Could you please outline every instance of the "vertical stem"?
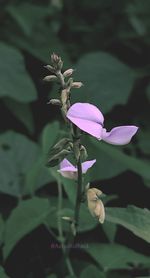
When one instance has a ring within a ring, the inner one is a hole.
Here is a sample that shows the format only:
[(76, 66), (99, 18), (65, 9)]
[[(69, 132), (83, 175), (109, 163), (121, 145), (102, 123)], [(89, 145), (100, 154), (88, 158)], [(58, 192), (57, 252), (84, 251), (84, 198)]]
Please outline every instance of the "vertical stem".
[(62, 191), (62, 185), (60, 181), (61, 180), (57, 178), (58, 192), (58, 225), (59, 237), (59, 241), (60, 241), (62, 245), (62, 249), (64, 256), (66, 264), (70, 277), (75, 277), (75, 275), (72, 267), (71, 262), (69, 258), (67, 251), (66, 253), (66, 248), (64, 244), (63, 230), (62, 225), (62, 219), (60, 213), (60, 212), (62, 208), (62, 202), (63, 198)]
[(75, 209), (75, 213), (74, 218), (76, 227), (78, 226), (79, 216), (80, 207), (81, 201), (82, 185), (82, 168), (80, 155), (79, 154), (78, 163), (77, 161), (78, 176), (78, 180), (77, 193), (76, 200)]

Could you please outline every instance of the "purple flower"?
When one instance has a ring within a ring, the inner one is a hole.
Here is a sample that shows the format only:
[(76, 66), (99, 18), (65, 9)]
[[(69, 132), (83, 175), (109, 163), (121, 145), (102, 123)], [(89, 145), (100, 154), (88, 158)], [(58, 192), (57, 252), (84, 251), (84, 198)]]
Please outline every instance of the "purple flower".
[[(64, 159), (60, 164), (60, 170), (57, 171), (63, 176), (70, 179), (75, 179), (75, 181), (78, 177), (78, 171), (77, 167), (73, 165), (66, 159)], [(82, 163), (82, 173), (84, 174), (86, 173), (88, 169), (92, 167), (96, 161), (96, 159), (88, 161), (86, 161)]]
[(119, 126), (114, 128), (109, 132), (107, 132), (105, 128), (103, 128), (104, 119), (103, 115), (99, 109), (95, 106), (91, 104), (87, 103), (77, 103), (73, 105), (72, 105), (68, 111), (67, 114), (67, 118), (78, 127), (82, 130), (91, 135), (95, 137), (99, 140), (103, 140), (109, 144), (120, 145), (128, 144), (133, 136), (137, 132), (138, 128), (138, 127), (132, 125), (126, 126)]

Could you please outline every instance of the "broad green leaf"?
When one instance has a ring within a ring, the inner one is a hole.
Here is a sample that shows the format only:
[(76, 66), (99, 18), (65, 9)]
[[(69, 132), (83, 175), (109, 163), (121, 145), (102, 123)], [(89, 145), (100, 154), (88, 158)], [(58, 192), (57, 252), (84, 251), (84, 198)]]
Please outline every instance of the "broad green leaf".
[(10, 278), (8, 275), (7, 276), (4, 269), (1, 265), (0, 267), (0, 277), (3, 278)]
[(81, 278), (85, 278), (89, 277), (96, 278), (104, 278), (106, 277), (104, 273), (99, 270), (98, 268), (93, 265), (90, 265), (87, 267), (81, 272), (80, 277)]
[(131, 170), (136, 173), (149, 180), (150, 178), (150, 167), (149, 163), (146, 162), (134, 157), (128, 155), (124, 153), (120, 150), (118, 146), (112, 146), (108, 144), (101, 142), (97, 142), (97, 141), (92, 139), (92, 141), (97, 149), (97, 152), (99, 152), (99, 156), (101, 156), (101, 152), (105, 153), (105, 155), (107, 158), (108, 160), (110, 157), (110, 161), (108, 165), (107, 166), (108, 174), (109, 172), (108, 166), (109, 167), (113, 169), (114, 168), (118, 166), (116, 165), (121, 165), (119, 166), (119, 170), (122, 166), (122, 170)]
[(1, 59), (0, 68), (0, 73), (1, 71), (0, 80), (0, 96), (3, 97), (9, 97), (13, 99), (18, 101), (27, 103), (28, 102), (34, 101), (36, 98), (36, 90), (34, 85), (32, 81), (25, 68), (24, 61), (24, 59), (22, 55), (17, 49), (10, 46), (1, 42), (0, 45), (0, 61)]
[[(97, 180), (108, 179), (118, 175), (119, 174), (127, 170), (127, 166), (119, 161), (109, 154), (109, 153), (110, 152), (106, 153), (105, 148), (103, 148), (102, 142), (98, 141), (95, 139), (92, 140), (90, 137), (90, 141), (86, 136), (85, 146), (86, 145), (88, 152), (88, 157), (91, 159), (96, 159), (96, 162), (94, 166), (90, 170), (90, 180)], [(117, 145), (116, 148), (117, 150)]]
[(90, 102), (98, 106), (105, 113), (109, 111), (116, 105), (121, 104), (125, 104), (127, 101), (133, 87), (136, 76), (134, 71), (122, 62), (113, 56), (107, 53), (103, 52), (97, 52), (93, 53), (90, 53), (83, 56), (78, 62), (76, 66), (76, 79), (83, 82), (84, 86), (80, 90), (80, 94), (73, 92), (73, 100), (83, 102)]
[(89, 244), (89, 248), (85, 250), (100, 266), (104, 271), (107, 271), (115, 269), (129, 269), (131, 268), (130, 264), (138, 265), (149, 266), (150, 262), (149, 258), (126, 247), (118, 244), (106, 244), (92, 243), (94, 244)]
[(41, 23), (41, 19), (42, 21), (46, 16), (50, 16), (51, 12), (51, 9), (43, 6), (41, 5), (34, 5), (30, 3), (25, 3), (21, 2), (23, 3), (19, 3), (19, 5), (8, 5), (6, 9), (6, 10), (16, 22), (20, 28), (26, 35), (30, 35), (37, 25)]
[(150, 212), (147, 208), (143, 209), (133, 206), (129, 206), (126, 208), (107, 208), (106, 211), (106, 220), (113, 223), (122, 225), (124, 227), (132, 232), (137, 236), (150, 243)]
[(143, 153), (148, 155), (149, 153), (150, 155), (150, 131), (148, 130), (144, 132), (142, 130), (138, 135), (138, 145), (140, 149), (141, 149)]
[[(0, 169), (0, 191), (7, 194), (18, 197), (24, 195), (25, 191), (27, 193), (25, 188), (26, 184), (26, 175), (34, 169), (37, 162), (41, 157), (41, 153), (39, 148), (37, 144), (33, 142), (23, 135), (16, 133), (12, 131), (8, 131), (0, 136), (0, 162), (1, 160)], [(45, 166), (41, 164), (36, 173), (37, 174), (36, 185), (36, 189), (42, 186), (45, 182), (52, 179), (50, 175), (51, 174), (45, 175)], [(31, 184), (27, 186), (33, 186)], [(35, 170), (34, 171), (33, 175), (35, 174)]]
[(32, 113), (31, 109), (30, 104), (22, 103), (14, 100), (10, 98), (4, 98), (4, 102), (5, 104), (12, 113), (17, 119), (23, 123), (31, 134), (34, 132), (34, 122)]
[[(62, 209), (58, 212), (58, 198), (54, 197), (51, 197), (50, 200), (50, 205), (53, 211), (47, 218), (46, 220), (46, 224), (48, 227), (57, 229), (58, 227), (58, 218), (59, 216), (63, 217), (65, 216), (73, 218), (74, 216), (74, 206), (67, 199), (63, 199), (62, 205)], [(87, 207), (86, 208), (85, 204), (81, 204), (80, 210), (79, 225), (78, 230), (79, 232), (83, 232), (91, 230), (95, 228), (98, 224), (98, 223), (90, 214)], [(70, 230), (70, 226), (69, 222), (63, 219), (62, 220), (62, 226), (64, 231), (66, 231)]]
[(102, 230), (103, 229), (106, 236), (111, 243), (112, 243), (114, 242), (117, 230), (117, 225), (113, 223), (110, 223), (105, 221), (102, 226)]
[(51, 146), (52, 147), (56, 142), (56, 140), (59, 136), (60, 132), (60, 128), (59, 123), (55, 121), (55, 122), (48, 124), (44, 127), (42, 134), (42, 145), (43, 153), (46, 154), (47, 154)]
[(19, 205), (13, 210), (6, 223), (5, 238), (4, 243), (5, 241), (3, 252), (4, 250), (4, 258), (6, 259), (12, 250), (15, 246), (24, 236), (28, 234), (34, 229), (40, 225), (43, 224), (46, 218), (50, 211), (49, 201), (45, 199), (35, 197), (29, 200), (21, 201)]

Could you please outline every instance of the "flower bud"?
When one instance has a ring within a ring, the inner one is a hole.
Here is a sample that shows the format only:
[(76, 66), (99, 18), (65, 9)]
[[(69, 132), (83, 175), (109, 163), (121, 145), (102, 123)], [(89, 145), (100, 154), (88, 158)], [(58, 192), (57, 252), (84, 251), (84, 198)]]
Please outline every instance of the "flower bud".
[(43, 67), (45, 68), (51, 72), (53, 72), (51, 73), (55, 72), (55, 69), (50, 65), (47, 65)]
[(99, 198), (101, 196), (102, 192), (96, 188), (92, 188), (87, 190), (87, 197), (88, 207), (90, 212), (92, 216), (98, 218), (99, 222), (102, 224), (104, 223), (105, 215), (105, 211), (104, 206), (102, 202)]
[(63, 74), (64, 78), (71, 76), (74, 70), (73, 69), (70, 69), (66, 70)]
[(80, 153), (82, 160), (86, 160), (88, 156), (86, 148), (82, 145), (81, 145), (80, 149)]
[(49, 100), (50, 101), (46, 104), (49, 104), (61, 106), (61, 103), (59, 99), (53, 99)]
[(72, 88), (77, 88), (77, 89), (82, 87), (83, 85), (83, 83), (81, 82), (73, 82), (72, 84)]
[(61, 57), (54, 53), (51, 55), (51, 62), (55, 69), (56, 70), (61, 70), (63, 66), (63, 61), (62, 63)]
[(57, 79), (58, 78), (54, 75), (51, 75), (47, 76), (42, 80), (48, 82), (52, 81), (56, 81)]

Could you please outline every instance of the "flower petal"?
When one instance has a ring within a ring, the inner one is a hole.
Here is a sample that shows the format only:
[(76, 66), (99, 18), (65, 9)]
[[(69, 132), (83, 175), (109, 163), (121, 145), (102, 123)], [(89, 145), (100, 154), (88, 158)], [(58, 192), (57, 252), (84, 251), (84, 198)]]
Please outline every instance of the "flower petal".
[(75, 168), (67, 159), (63, 159), (60, 164), (60, 170), (66, 167), (71, 167)]
[(72, 116), (67, 116), (68, 119), (72, 122), (78, 127), (85, 132), (97, 138), (98, 139), (102, 139), (101, 135), (102, 131), (102, 126), (99, 124), (91, 121), (78, 118), (70, 117)]
[(119, 126), (114, 128), (109, 132), (106, 131), (106, 129), (103, 129), (102, 136), (102, 138), (105, 142), (116, 145), (123, 145), (128, 144), (131, 140), (133, 136), (134, 136), (138, 129), (138, 127), (134, 126)]
[(99, 109), (95, 106), (91, 104), (87, 103), (76, 103), (72, 105), (68, 111), (67, 116), (69, 118), (77, 118), (87, 120), (103, 125), (104, 119), (103, 115)]
[(85, 174), (89, 168), (90, 168), (95, 164), (96, 160), (96, 159), (88, 161), (82, 163), (82, 173)]
[(77, 168), (73, 165), (66, 159), (64, 159), (60, 164), (60, 170), (57, 170), (62, 176), (70, 179), (77, 179)]

